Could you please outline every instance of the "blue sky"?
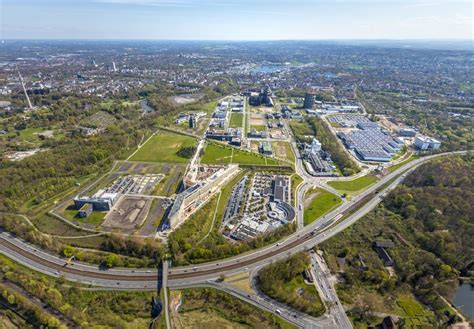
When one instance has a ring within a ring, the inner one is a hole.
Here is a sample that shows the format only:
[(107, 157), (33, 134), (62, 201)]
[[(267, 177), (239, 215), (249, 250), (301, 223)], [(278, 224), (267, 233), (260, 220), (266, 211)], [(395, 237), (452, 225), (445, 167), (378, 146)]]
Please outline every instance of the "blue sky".
[(0, 0), (0, 38), (5, 39), (17, 38), (22, 39), (171, 39), (226, 40), (317, 39), (472, 39), (474, 34), (473, 24), (474, 16), (473, 1), (469, 0), (275, 0), (6, 0)]

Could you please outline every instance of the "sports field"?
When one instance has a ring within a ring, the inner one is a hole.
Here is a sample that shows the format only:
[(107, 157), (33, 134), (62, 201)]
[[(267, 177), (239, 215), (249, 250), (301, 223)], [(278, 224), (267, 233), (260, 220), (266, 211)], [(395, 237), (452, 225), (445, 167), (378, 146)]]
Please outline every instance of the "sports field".
[(305, 197), (304, 225), (308, 225), (331, 210), (343, 201), (337, 196), (323, 189), (317, 188), (316, 189), (309, 191)]
[(372, 175), (366, 175), (353, 180), (345, 181), (332, 181), (328, 182), (328, 186), (329, 185), (342, 193), (350, 194), (354, 194), (364, 189), (377, 181), (377, 177)]
[(130, 161), (156, 162), (167, 163), (185, 163), (189, 161), (189, 159), (181, 157), (176, 154), (179, 149), (183, 147), (196, 146), (196, 140), (193, 138), (188, 136), (162, 131), (155, 135), (133, 155)]
[(203, 157), (201, 159), (201, 164), (228, 164), (232, 163), (241, 164), (268, 165), (278, 165), (279, 161), (255, 153), (247, 152), (238, 149), (233, 147), (221, 145), (214, 143), (210, 143), (206, 146)]

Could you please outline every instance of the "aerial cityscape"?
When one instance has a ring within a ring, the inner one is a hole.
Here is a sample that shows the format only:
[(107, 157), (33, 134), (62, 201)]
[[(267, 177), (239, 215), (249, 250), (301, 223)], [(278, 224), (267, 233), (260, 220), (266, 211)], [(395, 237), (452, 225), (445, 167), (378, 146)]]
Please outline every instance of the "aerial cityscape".
[[(6, 1), (0, 5), (0, 272), (0, 328), (472, 328), (474, 320), (474, 30), (471, 2), (420, 1), (383, 4), (374, 0), (342, 1), (332, 5), (323, 1), (254, 1), (134, 0)], [(343, 8), (359, 13), (358, 4), (372, 8), (362, 18), (375, 26), (384, 18), (388, 25), (368, 31), (357, 17), (344, 28), (336, 28), (346, 14), (329, 23), (324, 16)], [(435, 23), (424, 19), (419, 27), (415, 15), (439, 15)], [(399, 15), (405, 15), (410, 24), (390, 24)]]

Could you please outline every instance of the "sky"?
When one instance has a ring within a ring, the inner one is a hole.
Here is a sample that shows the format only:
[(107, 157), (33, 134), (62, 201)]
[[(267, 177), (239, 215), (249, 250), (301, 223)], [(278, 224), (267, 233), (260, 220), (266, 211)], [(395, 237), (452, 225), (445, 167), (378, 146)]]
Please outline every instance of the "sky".
[(212, 40), (284, 40), (371, 39), (455, 39), (474, 40), (474, 1), (470, 0), (200, 0), (0, 0), (0, 39), (95, 39)]

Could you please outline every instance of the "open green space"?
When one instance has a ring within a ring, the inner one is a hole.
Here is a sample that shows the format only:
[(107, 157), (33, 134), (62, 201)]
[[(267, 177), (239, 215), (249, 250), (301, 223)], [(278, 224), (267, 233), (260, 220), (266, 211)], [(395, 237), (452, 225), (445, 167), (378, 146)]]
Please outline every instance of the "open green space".
[(156, 162), (169, 163), (185, 163), (189, 161), (189, 159), (178, 156), (177, 153), (181, 148), (196, 146), (196, 140), (191, 137), (179, 134), (175, 134), (165, 131), (161, 131), (155, 135), (135, 153), (130, 160), (133, 161)]
[(296, 190), (299, 184), (303, 182), (303, 181), (302, 177), (295, 173), (291, 175), (291, 183), (293, 198), (293, 206), (296, 207)]
[(393, 165), (390, 166), (386, 169), (390, 172), (393, 172), (404, 165), (420, 157), (417, 155), (411, 155), (410, 157), (405, 160)]
[[(8, 291), (6, 300), (28, 319), (28, 322), (35, 323), (34, 328), (63, 328), (67, 327), (94, 328), (145, 328), (149, 326), (151, 307), (150, 302), (153, 292), (94, 291), (87, 290), (85, 286), (70, 282), (66, 284), (63, 277), (55, 278), (34, 271), (16, 263), (0, 254), (0, 265), (3, 270), (0, 275), (3, 283), (8, 283), (9, 287), (16, 288)], [(33, 301), (32, 296), (46, 306), (38, 312), (31, 312), (32, 307), (23, 301)], [(67, 323), (69, 326), (58, 326), (62, 323)], [(21, 311), (26, 308), (26, 312)]]
[(172, 312), (173, 322), (177, 324), (176, 329), (193, 328), (265, 328), (286, 329), (297, 328), (289, 323), (267, 311), (264, 311), (231, 295), (216, 289), (208, 288), (193, 288), (176, 291), (172, 291), (172, 298), (176, 299), (180, 297), (183, 302), (178, 312)]
[(251, 131), (255, 130), (256, 131), (260, 132), (261, 131), (266, 131), (266, 126), (264, 125), (251, 125)]
[(345, 193), (349, 195), (357, 193), (366, 188), (377, 181), (377, 177), (373, 175), (366, 175), (353, 180), (345, 181), (329, 181), (327, 184), (332, 187), (341, 192), (341, 193)]
[(277, 160), (273, 159), (256, 153), (248, 152), (229, 146), (221, 145), (216, 143), (208, 143), (204, 151), (204, 154), (201, 159), (201, 164), (221, 164), (223, 165), (233, 163), (239, 164), (260, 165), (277, 165), (281, 163)]
[(412, 296), (408, 294), (402, 294), (396, 299), (395, 313), (403, 318), (406, 326), (406, 328), (411, 328), (430, 327), (433, 320), (433, 312), (426, 309)]
[[(472, 200), (474, 193), (472, 157), (460, 157), (452, 156), (430, 161), (422, 165), (404, 179), (403, 184), (399, 185), (386, 196), (381, 204), (351, 226), (320, 245), (331, 271), (339, 273), (345, 279), (336, 286), (338, 295), (353, 321), (355, 327), (367, 327), (372, 321), (371, 314), (360, 312), (361, 309), (369, 309), (376, 313), (393, 314), (401, 317), (406, 327), (413, 328), (445, 328), (458, 321), (458, 317), (440, 296), (448, 299), (455, 294), (459, 277), (469, 272), (473, 254), (471, 233), (469, 217), (473, 212)], [(374, 241), (390, 241), (394, 246), (386, 249), (395, 264), (388, 269), (373, 247)], [(449, 247), (440, 247), (440, 243), (447, 245), (449, 240)]]
[(324, 304), (322, 302), (314, 284), (306, 284), (303, 279), (302, 273), (309, 267), (309, 257), (307, 253), (299, 253), (287, 259), (279, 261), (265, 267), (259, 271), (257, 279), (257, 285), (262, 292), (274, 299), (300, 311), (316, 317), (322, 315), (325, 310)]
[(241, 128), (243, 123), (244, 115), (243, 113), (233, 112), (231, 115), (229, 125), (230, 128)]
[(77, 222), (96, 226), (100, 226), (103, 222), (106, 214), (106, 212), (101, 212), (93, 211), (89, 216), (82, 218), (78, 216), (78, 211), (73, 205), (68, 207), (64, 210), (64, 216), (68, 219), (74, 222)]
[(309, 205), (305, 205), (304, 218), (304, 224), (307, 225), (311, 223), (331, 210), (340, 204), (342, 201), (339, 197), (332, 193), (320, 188), (316, 188), (308, 192), (305, 198)]

